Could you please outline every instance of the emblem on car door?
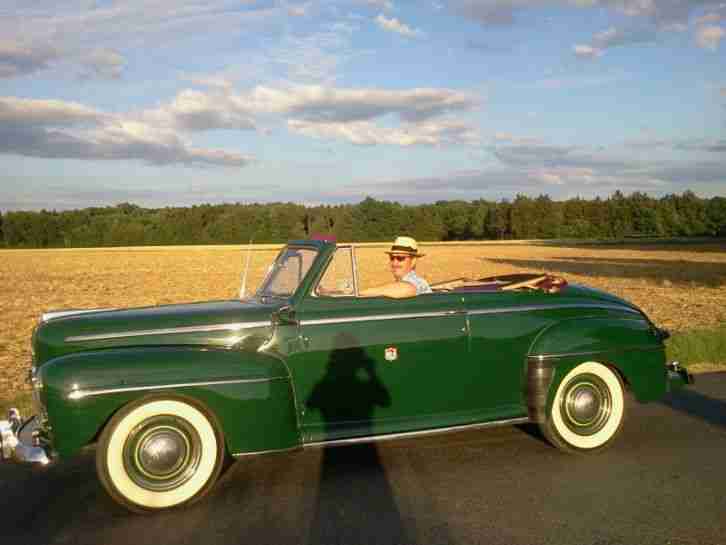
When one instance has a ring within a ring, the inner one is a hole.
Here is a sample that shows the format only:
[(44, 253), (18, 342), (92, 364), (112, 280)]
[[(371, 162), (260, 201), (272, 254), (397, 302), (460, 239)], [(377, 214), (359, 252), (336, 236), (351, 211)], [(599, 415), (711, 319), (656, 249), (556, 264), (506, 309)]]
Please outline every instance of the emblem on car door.
[(387, 347), (385, 350), (385, 359), (388, 361), (394, 361), (398, 359), (398, 352), (396, 347)]

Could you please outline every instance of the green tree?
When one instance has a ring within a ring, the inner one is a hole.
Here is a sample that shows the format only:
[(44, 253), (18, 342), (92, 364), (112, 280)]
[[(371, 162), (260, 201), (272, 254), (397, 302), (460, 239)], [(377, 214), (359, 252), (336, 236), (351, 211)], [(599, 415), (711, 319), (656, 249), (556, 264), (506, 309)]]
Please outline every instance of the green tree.
[(705, 212), (706, 216), (707, 230), (710, 235), (723, 237), (726, 236), (726, 198), (717, 196), (710, 199), (707, 204)]

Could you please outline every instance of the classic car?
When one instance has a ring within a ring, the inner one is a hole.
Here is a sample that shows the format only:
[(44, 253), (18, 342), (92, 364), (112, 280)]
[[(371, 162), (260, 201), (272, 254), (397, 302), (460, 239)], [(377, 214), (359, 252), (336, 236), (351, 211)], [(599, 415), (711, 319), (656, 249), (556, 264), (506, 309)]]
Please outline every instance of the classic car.
[(639, 402), (648, 402), (693, 381), (691, 375), (676, 362), (666, 363), (663, 340), (668, 336), (636, 306), (613, 295), (548, 275), (521, 274), (472, 280), (460, 278), (432, 285), (432, 293), (408, 298), (360, 297), (354, 247), (323, 240), (292, 241), (280, 251), (255, 295), (233, 300), (141, 308), (50, 312), (43, 315), (32, 336), (33, 359), (30, 377), (37, 416), (23, 421), (16, 412), (0, 426), (4, 457), (45, 463), (72, 456), (94, 442), (98, 478), (113, 499), (135, 512), (150, 512), (191, 503), (209, 492), (228, 459), (281, 451), (391, 439), (506, 424), (536, 423), (553, 446), (571, 453), (593, 453), (608, 447), (622, 428), (628, 390)]

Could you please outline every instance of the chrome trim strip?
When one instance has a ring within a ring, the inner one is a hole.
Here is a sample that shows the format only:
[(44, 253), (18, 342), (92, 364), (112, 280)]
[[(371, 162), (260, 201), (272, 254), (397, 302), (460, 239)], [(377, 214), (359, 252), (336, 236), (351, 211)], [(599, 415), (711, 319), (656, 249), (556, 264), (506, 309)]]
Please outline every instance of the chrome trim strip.
[(452, 310), (432, 312), (409, 313), (403, 314), (382, 314), (378, 315), (302, 320), (300, 325), (317, 325), (343, 323), (349, 323), (369, 321), (375, 321), (437, 317), (465, 314), (469, 316), (474, 315), (500, 314), (505, 313), (523, 312), (539, 310), (548, 310), (564, 308), (599, 308), (603, 309), (625, 311), (640, 315), (640, 311), (624, 306), (604, 304), (573, 303), (571, 304), (532, 305), (513, 307), (503, 307), (492, 309), (468, 310), (470, 311), (458, 310)]
[(423, 436), (442, 434), (452, 432), (485, 428), (526, 423), (531, 420), (527, 417), (514, 418), (481, 423), (460, 425), (443, 428), (377, 435), (326, 441), (308, 443), (304, 445), (305, 448), (312, 447), (322, 447), (337, 446), (370, 442), (375, 442)]
[(540, 310), (547, 310), (565, 308), (595, 308), (611, 310), (625, 311), (640, 315), (640, 312), (629, 307), (610, 304), (576, 303), (561, 303), (563, 304), (543, 305), (531, 305), (515, 307), (511, 307), (492, 309), (484, 309), (467, 311), (469, 315), (497, 314), (502, 313), (531, 311)]
[(119, 309), (110, 307), (108, 308), (84, 309), (75, 309), (51, 311), (46, 312), (41, 314), (41, 322), (46, 322), (52, 319), (62, 317), (78, 315), (89, 313), (113, 311)]
[(439, 311), (437, 312), (425, 312), (417, 313), (395, 314), (388, 314), (365, 316), (359, 316), (336, 318), (315, 319), (309, 320), (302, 320), (300, 325), (319, 325), (341, 323), (348, 323), (370, 321), (377, 321), (403, 319), (410, 319), (432, 317), (442, 317), (451, 315), (451, 311)]
[(79, 400), (88, 397), (101, 395), (141, 391), (160, 390), (165, 389), (223, 385), (247, 383), (252, 383), (269, 382), (277, 380), (289, 380), (285, 377), (277, 377), (273, 378), (249, 379), (233, 379), (213, 381), (206, 381), (160, 385), (138, 386), (134, 386), (110, 388), (101, 388), (77, 389), (73, 390), (67, 395), (67, 399), (72, 400)]
[(142, 336), (165, 335), (173, 334), (190, 333), (222, 331), (237, 331), (252, 328), (270, 326), (272, 321), (261, 321), (259, 322), (231, 323), (200, 326), (186, 326), (171, 328), (167, 328), (121, 332), (114, 332), (98, 334), (71, 336), (65, 338), (65, 342), (77, 342), (115, 339)]
[(282, 453), (300, 450), (304, 447), (300, 445), (296, 445), (296, 446), (279, 449), (274, 449), (270, 450), (249, 452), (237, 453), (232, 454), (231, 456), (237, 458), (243, 457), (260, 455), (276, 453)]
[(588, 356), (615, 352), (642, 351), (655, 351), (662, 350), (662, 347), (654, 346), (627, 346), (625, 347), (618, 347), (606, 350), (590, 351), (555, 354), (539, 354), (526, 356), (529, 359), (537, 360), (552, 359), (557, 359), (576, 356)]
[(355, 246), (351, 245), (351, 256), (353, 275), (354, 290), (354, 294), (356, 298), (360, 296), (358, 273), (357, 265), (357, 261), (355, 253)]

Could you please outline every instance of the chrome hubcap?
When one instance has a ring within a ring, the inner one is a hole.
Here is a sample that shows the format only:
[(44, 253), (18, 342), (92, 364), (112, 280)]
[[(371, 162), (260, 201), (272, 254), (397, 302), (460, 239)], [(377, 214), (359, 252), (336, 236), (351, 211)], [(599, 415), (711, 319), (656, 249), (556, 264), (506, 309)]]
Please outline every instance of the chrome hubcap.
[(563, 421), (570, 430), (579, 435), (587, 436), (595, 434), (603, 428), (609, 419), (612, 408), (612, 399), (609, 388), (601, 378), (593, 374), (584, 374), (576, 377), (565, 386), (560, 409)]
[(161, 491), (174, 489), (190, 479), (197, 469), (201, 455), (199, 435), (186, 421), (170, 416), (158, 416), (145, 421), (130, 432), (124, 447), (124, 464), (130, 478), (138, 485), (148, 490)]
[(160, 476), (167, 476), (175, 472), (186, 457), (189, 447), (185, 437), (174, 429), (157, 428), (149, 431), (140, 442), (138, 450), (140, 469), (146, 473), (152, 478)]

